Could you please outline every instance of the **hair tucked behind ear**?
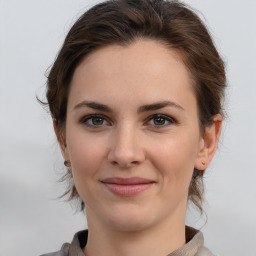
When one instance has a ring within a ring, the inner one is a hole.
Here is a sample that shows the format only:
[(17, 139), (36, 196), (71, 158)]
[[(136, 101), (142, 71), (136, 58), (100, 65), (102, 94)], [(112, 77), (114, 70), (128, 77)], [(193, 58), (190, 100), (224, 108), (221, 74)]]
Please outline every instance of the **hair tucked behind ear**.
[[(193, 79), (193, 87), (195, 95), (197, 99), (201, 132), (203, 133), (205, 127), (212, 124), (214, 115), (222, 112), (221, 102), (224, 95), (224, 90), (226, 83), (224, 64), (218, 53), (206, 28), (198, 16), (190, 8), (180, 1), (156, 0), (111, 0), (98, 4), (86, 12), (77, 20), (68, 33), (48, 76), (47, 89), (47, 99), (51, 114), (56, 121), (59, 131), (63, 131), (65, 127), (68, 96), (70, 84), (74, 71), (84, 56), (97, 49), (112, 44), (129, 45), (139, 38), (144, 38), (158, 41), (179, 52)], [(188, 198), (202, 211), (203, 185), (203, 178), (204, 171), (195, 170), (190, 185)], [(68, 169), (66, 174), (62, 180), (67, 180), (69, 185), (65, 195), (69, 195), (69, 199), (80, 198), (73, 183), (72, 172)], [(85, 205), (81, 202), (82, 210)]]

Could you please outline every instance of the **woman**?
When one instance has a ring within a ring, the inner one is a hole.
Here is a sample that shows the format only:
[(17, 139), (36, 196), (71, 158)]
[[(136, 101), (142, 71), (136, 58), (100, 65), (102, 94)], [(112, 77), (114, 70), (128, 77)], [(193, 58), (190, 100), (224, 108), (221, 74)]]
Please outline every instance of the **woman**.
[(81, 202), (81, 210), (85, 209), (89, 229), (76, 234), (71, 244), (64, 244), (59, 252), (46, 255), (84, 255), (88, 256), (101, 255), (172, 255), (213, 255), (203, 244), (203, 236), (201, 232), (185, 225), (186, 206), (189, 199), (202, 211), (203, 186), (202, 178), (214, 155), (220, 134), (222, 119), (222, 109), (221, 104), (226, 83), (224, 65), (205, 27), (195, 13), (179, 1), (151, 0), (112, 0), (97, 5), (82, 15), (70, 30), (51, 70), (48, 77), (47, 98), (56, 133), (67, 170), (67, 178), (71, 188), (65, 193), (70, 195), (70, 199), (78, 198)]

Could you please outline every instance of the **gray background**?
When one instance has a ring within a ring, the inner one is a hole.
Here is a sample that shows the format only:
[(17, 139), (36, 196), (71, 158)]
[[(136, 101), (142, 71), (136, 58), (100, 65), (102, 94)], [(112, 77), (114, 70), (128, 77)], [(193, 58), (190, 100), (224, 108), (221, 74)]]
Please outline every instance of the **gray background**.
[[(54, 136), (50, 117), (35, 100), (36, 93), (40, 98), (44, 95), (45, 71), (51, 64), (71, 24), (89, 7), (97, 1), (67, 0), (0, 0), (0, 196), (0, 256), (27, 256), (57, 250), (63, 242), (70, 241), (75, 232), (86, 227), (85, 217), (81, 213), (76, 214), (69, 204), (57, 199), (64, 190), (64, 186), (56, 182), (63, 171), (63, 163)], [(187, 215), (187, 223), (203, 230), (206, 243), (218, 256), (256, 256), (256, 207), (255, 200), (256, 192), (255, 151), (256, 139), (256, 105), (255, 101), (256, 91), (255, 79), (256, 67), (256, 1), (216, 0), (186, 0), (195, 8), (199, 10), (215, 39), (216, 44), (227, 64), (229, 87), (227, 92), (226, 109), (228, 116), (225, 122), (220, 146), (212, 165), (208, 170), (205, 180), (207, 190), (205, 209), (208, 219), (206, 224), (206, 216), (200, 217), (192, 208)]]

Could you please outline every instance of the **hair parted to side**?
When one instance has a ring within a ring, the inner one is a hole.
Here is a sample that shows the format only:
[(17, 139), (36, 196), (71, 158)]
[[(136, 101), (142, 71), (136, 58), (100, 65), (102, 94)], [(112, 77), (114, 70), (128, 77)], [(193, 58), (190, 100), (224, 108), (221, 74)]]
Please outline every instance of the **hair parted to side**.
[[(67, 35), (63, 45), (48, 75), (47, 88), (47, 101), (52, 117), (56, 124), (60, 133), (64, 133), (65, 127), (67, 104), (70, 84), (74, 71), (78, 65), (85, 56), (98, 48), (113, 44), (119, 44), (125, 46), (129, 45), (138, 39), (149, 39), (161, 42), (171, 49), (177, 50), (190, 73), (193, 81), (193, 86), (198, 106), (200, 129), (203, 134), (204, 128), (212, 124), (214, 115), (222, 112), (222, 101), (226, 84), (225, 68), (223, 63), (205, 26), (197, 15), (186, 5), (179, 1), (157, 0), (110, 0), (96, 5), (83, 14), (75, 23), (70, 30)], [(193, 176), (190, 185), (188, 197), (202, 212), (203, 190), (203, 179), (204, 171), (194, 170)], [(64, 195), (69, 195), (69, 199), (77, 198), (81, 200), (81, 210), (84, 209), (84, 204), (80, 198), (73, 182), (72, 173), (72, 169), (67, 169), (67, 173), (63, 177), (69, 184), (68, 188)]]

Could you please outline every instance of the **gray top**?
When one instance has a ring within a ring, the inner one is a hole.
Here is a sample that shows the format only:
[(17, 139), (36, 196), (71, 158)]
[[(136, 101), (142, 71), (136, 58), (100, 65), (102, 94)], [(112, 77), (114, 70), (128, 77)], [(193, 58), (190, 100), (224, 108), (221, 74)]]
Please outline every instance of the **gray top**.
[[(185, 245), (171, 253), (166, 256), (215, 256), (205, 247), (204, 246), (204, 240), (202, 232), (195, 229), (191, 227), (186, 226), (186, 239), (187, 243)], [(88, 230), (84, 230), (77, 233), (75, 235), (71, 243), (67, 243), (63, 244), (60, 251), (52, 253), (41, 255), (42, 256), (85, 256), (82, 250), (82, 248), (86, 245), (88, 234)]]

